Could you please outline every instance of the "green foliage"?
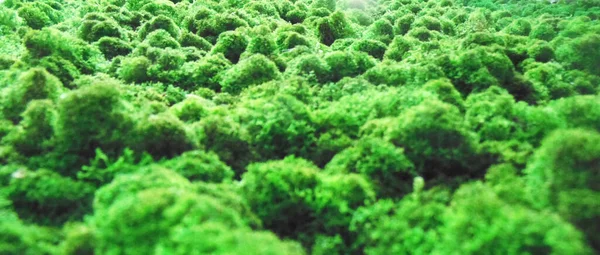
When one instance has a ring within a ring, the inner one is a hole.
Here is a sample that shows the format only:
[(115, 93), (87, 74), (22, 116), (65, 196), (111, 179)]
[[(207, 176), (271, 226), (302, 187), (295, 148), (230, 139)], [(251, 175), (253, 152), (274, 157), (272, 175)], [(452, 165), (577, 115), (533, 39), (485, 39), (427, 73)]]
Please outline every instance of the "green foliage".
[(234, 121), (225, 115), (214, 114), (202, 119), (197, 123), (199, 132), (200, 142), (206, 149), (216, 153), (220, 159), (233, 169), (238, 177), (244, 172), (246, 166), (254, 157), (250, 147), (246, 132), (239, 123)]
[(181, 46), (186, 47), (194, 47), (201, 50), (208, 51), (212, 48), (212, 44), (205, 39), (192, 33), (183, 33), (180, 39)]
[[(58, 149), (61, 153), (79, 156), (84, 161), (94, 156), (96, 148), (100, 148), (109, 155), (114, 156), (121, 153), (120, 152), (125, 146), (124, 142), (122, 138), (129, 132), (133, 125), (131, 118), (125, 105), (121, 98), (121, 93), (117, 85), (107, 82), (99, 81), (96, 83), (68, 93), (59, 100), (57, 108), (58, 116), (56, 127), (56, 138), (59, 145)], [(67, 168), (60, 172), (68, 175), (72, 173), (75, 169)]]
[(19, 24), (20, 23), (18, 19), (17, 13), (13, 10), (9, 8), (4, 5), (0, 6), (0, 34), (4, 35), (9, 33), (10, 32), (14, 31)]
[(510, 25), (505, 28), (504, 31), (509, 34), (517, 35), (522, 36), (527, 36), (531, 33), (532, 29), (531, 25), (527, 20), (523, 19), (518, 19), (513, 21)]
[(163, 15), (160, 15), (153, 18), (149, 21), (143, 24), (139, 30), (138, 35), (141, 40), (145, 40), (152, 32), (159, 30), (163, 30), (169, 34), (173, 38), (179, 38), (181, 33), (179, 28), (172, 19)]
[[(338, 234), (345, 237), (348, 236), (349, 228), (353, 213), (356, 209), (362, 206), (368, 205), (374, 201), (376, 196), (372, 186), (367, 180), (367, 178), (357, 174), (342, 174), (338, 175), (323, 176), (319, 184), (314, 191), (315, 197), (314, 205), (312, 207), (316, 210), (317, 220), (324, 229), (325, 233), (332, 235)], [(319, 245), (318, 238), (315, 245)]]
[(97, 67), (101, 53), (96, 49), (84, 42), (65, 33), (52, 28), (44, 28), (41, 30), (33, 30), (27, 33), (24, 38), (23, 41), (31, 60), (38, 59), (42, 60), (47, 57), (59, 57), (66, 60), (78, 70), (83, 73), (92, 73)]
[(23, 19), (25, 23), (28, 26), (34, 29), (41, 29), (57, 23), (62, 21), (62, 16), (59, 11), (54, 9), (49, 5), (43, 2), (29, 2), (22, 5), (17, 11), (19, 17)]
[(294, 155), (302, 157), (307, 157), (310, 155), (316, 140), (315, 135), (315, 129), (311, 113), (307, 108), (307, 106), (292, 96), (286, 95), (280, 95), (270, 98), (266, 98), (244, 102), (242, 110), (237, 114), (241, 120), (240, 122), (243, 128), (248, 132), (250, 144), (263, 159), (281, 159), (288, 155)]
[(243, 175), (242, 182), (242, 193), (247, 200), (253, 210), (262, 221), (265, 227), (284, 237), (292, 237), (301, 233), (300, 229), (306, 229), (311, 227), (310, 224), (314, 219), (314, 214), (311, 206), (315, 198), (314, 190), (319, 183), (318, 169), (308, 161), (290, 156), (283, 160), (251, 164), (248, 168), (248, 172)]
[(473, 169), (477, 169), (476, 162), (471, 159), (477, 155), (477, 146), (475, 138), (464, 122), (457, 107), (452, 105), (435, 100), (428, 100), (412, 108), (400, 115), (394, 127), (390, 130), (389, 137), (392, 142), (398, 146), (403, 147), (408, 158), (415, 164), (418, 174), (428, 179), (450, 177), (470, 174)]
[(439, 19), (436, 18), (431, 16), (420, 16), (413, 22), (412, 27), (415, 28), (419, 27), (423, 27), (429, 30), (441, 32), (442, 30), (442, 25)]
[(234, 31), (238, 28), (249, 27), (249, 20), (240, 17), (241, 13), (225, 14), (227, 13), (218, 13), (213, 10), (201, 7), (197, 9), (195, 13), (187, 17), (184, 21), (190, 32), (194, 33), (206, 39), (210, 42), (214, 44), (221, 33)]
[(415, 175), (414, 165), (404, 154), (403, 149), (395, 147), (392, 144), (377, 138), (367, 138), (357, 142), (355, 146), (348, 148), (334, 156), (332, 160), (326, 165), (325, 170), (336, 173), (357, 173), (368, 177), (373, 183), (375, 188), (380, 196), (387, 197), (399, 197), (412, 191), (412, 180)]
[(146, 54), (151, 62), (153, 63), (148, 69), (148, 74), (151, 78), (151, 80), (156, 80), (168, 84), (177, 84), (180, 80), (190, 78), (180, 74), (182, 73), (179, 70), (187, 60), (184, 52), (173, 48), (158, 48), (152, 47), (147, 50)]
[(35, 171), (29, 171), (24, 169), (20, 169), (13, 173), (9, 185), (5, 188), (9, 199), (10, 199), (15, 210), (21, 218), (42, 224), (61, 224), (68, 220), (75, 220), (81, 217), (85, 213), (89, 213), (94, 190), (94, 187), (87, 183), (74, 180), (60, 175), (51, 171), (42, 169)]
[(598, 62), (600, 58), (598, 51), (593, 50), (599, 48), (600, 38), (597, 34), (589, 34), (569, 40), (560, 45), (556, 50), (556, 55), (558, 60), (572, 68), (583, 70), (592, 74), (600, 75), (600, 62)]
[(452, 61), (453, 67), (449, 74), (453, 82), (462, 93), (469, 93), (472, 91), (478, 91), (494, 85), (499, 85), (501, 86), (510, 83), (514, 77), (514, 69), (513, 65), (509, 59), (505, 54), (496, 52), (490, 52), (482, 48), (465, 51)]
[(532, 45), (529, 49), (528, 47), (527, 53), (529, 57), (534, 59), (538, 62), (543, 62), (543, 63), (551, 61), (554, 57), (554, 51), (548, 43), (542, 42)]
[(275, 52), (277, 46), (276, 45), (275, 41), (271, 36), (267, 35), (258, 35), (249, 40), (249, 43), (247, 49), (246, 49), (248, 53), (259, 54), (266, 55), (266, 56), (270, 55)]
[[(419, 104), (424, 100), (432, 96), (428, 93), (401, 88), (387, 91), (369, 90), (365, 89), (364, 91), (359, 90), (346, 96), (339, 95), (340, 99), (323, 107), (319, 111), (315, 112), (315, 119), (319, 126), (319, 131), (324, 132), (331, 130), (338, 130), (345, 135), (353, 139), (357, 139), (361, 135), (366, 136), (370, 135), (368, 122), (377, 118), (382, 118), (396, 116), (400, 113), (414, 106)], [(388, 125), (383, 128), (387, 132)], [(351, 111), (354, 114), (346, 114)]]
[(598, 187), (598, 161), (600, 157), (600, 135), (596, 131), (581, 129), (568, 129), (554, 132), (545, 139), (528, 164), (526, 169), (528, 190), (534, 196), (536, 204), (541, 207), (549, 207), (553, 208), (566, 219), (582, 229), (592, 247), (598, 249), (600, 241), (595, 234), (598, 230), (597, 221), (600, 213), (597, 209)]
[(354, 42), (351, 47), (355, 50), (358, 51), (364, 52), (375, 58), (380, 59), (382, 59), (384, 54), (385, 54), (387, 47), (385, 44), (379, 41), (373, 40), (362, 40), (360, 41)]
[(224, 254), (239, 254), (243, 253), (273, 255), (301, 255), (305, 254), (299, 244), (292, 242), (279, 240), (274, 234), (264, 231), (259, 231), (238, 230), (234, 231), (218, 223), (207, 223), (203, 225), (176, 229), (168, 241), (161, 242), (156, 249), (158, 253), (171, 254)]
[(310, 6), (310, 8), (315, 9), (323, 8), (327, 9), (332, 12), (334, 12), (336, 9), (336, 1), (334, 0), (314, 0)]
[(210, 114), (209, 110), (214, 106), (214, 103), (206, 99), (195, 96), (188, 96), (186, 99), (179, 103), (172, 106), (171, 109), (174, 115), (184, 122), (191, 123), (199, 121)]
[(103, 53), (106, 59), (112, 59), (117, 56), (125, 56), (132, 52), (133, 48), (130, 44), (120, 39), (112, 37), (103, 37), (98, 40), (97, 45), (98, 49)]
[(529, 35), (531, 38), (543, 40), (548, 41), (552, 40), (557, 34), (556, 30), (555, 29), (551, 24), (544, 22), (543, 22), (533, 27)]
[(92, 13), (85, 15), (84, 20), (79, 28), (78, 35), (80, 38), (89, 42), (97, 41), (103, 37), (111, 37), (120, 38), (123, 36), (119, 24), (113, 20), (101, 14)]
[(488, 185), (500, 199), (510, 204), (530, 206), (532, 205), (532, 198), (531, 194), (528, 194), (526, 186), (526, 180), (520, 176), (516, 167), (508, 163), (491, 166), (488, 170), (485, 176), (485, 180)]
[(293, 60), (290, 65), (286, 70), (286, 72), (294, 75), (298, 75), (313, 79), (321, 83), (323, 83), (330, 80), (330, 74), (331, 68), (327, 62), (318, 56), (313, 54), (307, 54), (299, 57)]
[(480, 93), (472, 93), (467, 99), (465, 103), (467, 107), (465, 118), (466, 122), (471, 126), (472, 130), (478, 133), (481, 139), (490, 141), (495, 140), (506, 140), (510, 139), (512, 129), (514, 129), (516, 124), (511, 121), (513, 117), (513, 110), (515, 107), (515, 100), (507, 91), (497, 87), (491, 87), (485, 91)]
[(83, 180), (101, 185), (106, 184), (112, 181), (116, 175), (135, 172), (141, 166), (145, 166), (150, 164), (154, 161), (151, 156), (147, 154), (142, 155), (141, 157), (137, 157), (131, 149), (126, 148), (120, 156), (114, 160), (107, 155), (100, 149), (96, 149), (94, 158), (86, 165), (82, 166), (80, 171), (77, 172), (77, 178)]
[(599, 96), (586, 95), (588, 96), (575, 96), (555, 101), (550, 106), (553, 110), (557, 111), (559, 115), (564, 121), (569, 128), (585, 128), (600, 131), (600, 115), (598, 111), (600, 107)]
[(121, 60), (121, 66), (118, 72), (120, 78), (124, 80), (127, 83), (140, 83), (148, 80), (148, 69), (152, 63), (147, 57), (139, 56), (141, 57), (136, 57), (126, 58)]
[(329, 53), (325, 55), (324, 59), (331, 69), (332, 70), (337, 70), (337, 72), (331, 75), (331, 81), (336, 82), (340, 80), (345, 77), (353, 77), (363, 73), (367, 70), (375, 65), (375, 61), (367, 54), (363, 52), (334, 51)]
[(227, 59), (233, 63), (237, 63), (239, 60), (241, 55), (246, 49), (248, 45), (248, 40), (245, 36), (238, 32), (228, 31), (220, 34), (216, 43), (211, 52), (212, 54), (216, 54), (220, 53), (224, 55)]
[(52, 139), (54, 132), (54, 127), (57, 117), (55, 106), (50, 100), (33, 100), (28, 105), (22, 115), (23, 119), (17, 128), (7, 135), (4, 141), (13, 146), (16, 151), (25, 156), (32, 156), (41, 154), (48, 151), (52, 145)]
[[(366, 245), (365, 250), (365, 254), (379, 254), (382, 252), (391, 252), (400, 254), (414, 252), (420, 254), (432, 253), (436, 246), (436, 244), (441, 237), (437, 230), (444, 221), (443, 217), (446, 210), (446, 206), (449, 200), (449, 193), (441, 188), (422, 192), (418, 190), (403, 199), (396, 205), (380, 204), (373, 208), (369, 207), (364, 208), (362, 212), (368, 216), (372, 215), (377, 216), (382, 220), (378, 222), (372, 222), (373, 225), (363, 225), (373, 234), (367, 235), (359, 233), (367, 241), (362, 245)], [(390, 232), (398, 233), (394, 235), (389, 235)], [(355, 220), (362, 219), (357, 217)]]
[(72, 83), (75, 79), (79, 77), (82, 73), (77, 66), (70, 61), (60, 56), (54, 55), (43, 58), (40, 62), (40, 66), (46, 69), (50, 73), (57, 77), (62, 82), (65, 87), (73, 88)]
[(244, 6), (247, 10), (256, 12), (260, 15), (271, 16), (279, 16), (279, 14), (277, 8), (272, 4), (265, 1), (251, 1)]
[(456, 89), (451, 82), (447, 79), (440, 79), (438, 80), (432, 80), (426, 83), (423, 87), (424, 90), (429, 91), (436, 95), (440, 101), (453, 105), (457, 107), (461, 110), (465, 108), (465, 103), (460, 93)]
[(12, 86), (8, 88), (5, 88), (2, 99), (2, 112), (5, 118), (17, 122), (21, 119), (20, 115), (31, 101), (38, 99), (48, 99), (52, 101), (57, 101), (60, 95), (64, 91), (63, 85), (58, 78), (49, 73), (44, 68), (33, 68), (20, 75), (16, 82), (19, 86)]
[(392, 41), (386, 51), (384, 58), (387, 60), (402, 61), (407, 53), (417, 44), (416, 40), (409, 37), (400, 36), (396, 36)]
[(63, 240), (60, 245), (60, 254), (70, 255), (79, 254), (93, 254), (94, 251), (95, 239), (94, 233), (90, 226), (80, 223), (66, 223), (63, 231), (65, 236)]
[(346, 77), (336, 83), (329, 83), (324, 85), (319, 91), (319, 95), (323, 100), (328, 101), (337, 101), (345, 96), (353, 95), (362, 92), (371, 91), (375, 86), (364, 79), (360, 77), (353, 77), (355, 78)]
[(432, 1), (402, 0), (205, 0), (105, 0), (87, 1), (43, 0), (0, 0), (0, 254), (315, 254), (595, 254), (600, 252), (598, 175), (600, 134), (600, 54), (600, 4), (599, 0), (563, 1), (450, 0)]
[(56, 235), (53, 231), (33, 225), (27, 225), (21, 221), (17, 215), (13, 212), (3, 208), (0, 212), (0, 241), (0, 253), (7, 254), (19, 254), (34, 255), (32, 254), (49, 255), (55, 254), (59, 251), (56, 246), (57, 239)]
[(230, 181), (234, 175), (234, 173), (230, 167), (221, 162), (218, 156), (214, 152), (194, 151), (189, 151), (184, 153), (180, 156), (161, 163), (161, 165), (176, 172), (191, 181), (216, 182)]
[[(96, 230), (96, 243), (95, 252), (106, 254), (129, 254), (150, 253), (163, 245), (178, 244), (170, 240), (172, 233), (176, 233), (178, 229), (194, 228), (201, 227), (206, 224), (219, 223), (228, 229), (244, 228), (243, 224), (237, 213), (231, 209), (224, 207), (215, 199), (208, 196), (195, 194), (187, 188), (190, 184), (182, 177), (170, 171), (150, 168), (148, 172), (121, 176), (105, 187), (98, 190), (94, 204), (94, 214), (93, 223)], [(154, 182), (150, 187), (142, 180), (147, 180), (160, 177), (161, 185)], [(112, 192), (121, 191), (117, 196)]]
[(248, 203), (240, 193), (240, 186), (234, 182), (213, 183), (201, 182), (192, 183), (194, 191), (197, 193), (213, 197), (218, 200), (221, 204), (238, 212), (245, 224), (253, 229), (262, 229), (262, 222), (251, 209)]
[(153, 115), (138, 121), (132, 133), (131, 144), (134, 144), (135, 151), (142, 152), (146, 152), (158, 159), (164, 157), (170, 158), (178, 155), (195, 147), (194, 141), (189, 133), (186, 129), (184, 123), (175, 116), (167, 113), (161, 113), (163, 114)]
[(186, 80), (179, 84), (179, 87), (192, 91), (199, 88), (207, 88), (216, 91), (220, 91), (221, 87), (219, 82), (222, 74), (231, 67), (231, 62), (225, 58), (223, 54), (216, 54), (207, 56), (195, 62), (184, 64), (182, 72), (186, 75), (190, 77), (190, 79)]
[(302, 45), (309, 47), (313, 45), (309, 40), (308, 38), (297, 32), (291, 31), (287, 32), (284, 32), (279, 34), (277, 37), (276, 41), (278, 48), (282, 50), (282, 51), (294, 49), (296, 47)]
[(179, 48), (180, 44), (173, 38), (177, 38), (176, 37), (172, 37), (172, 35), (165, 30), (161, 29), (158, 29), (153, 31), (147, 35), (144, 41), (144, 43), (145, 43), (152, 47), (163, 48)]
[(369, 69), (363, 76), (370, 82), (376, 85), (382, 85), (384, 84), (393, 87), (412, 85), (421, 85), (431, 80), (438, 79), (443, 77), (443, 71), (438, 67), (434, 65), (404, 64), (397, 64), (390, 62), (384, 62)]
[(263, 55), (257, 54), (243, 60), (227, 71), (223, 74), (222, 85), (222, 91), (232, 94), (238, 94), (243, 90), (253, 85), (258, 85), (271, 80), (275, 79), (279, 77), (279, 71), (275, 63)]
[(336, 11), (327, 17), (319, 20), (316, 24), (318, 35), (320, 42), (326, 45), (332, 45), (336, 40), (346, 38), (352, 36), (354, 32), (350, 25), (350, 23), (344, 13), (339, 11)]
[(396, 20), (393, 25), (394, 33), (397, 35), (403, 35), (407, 34), (411, 27), (413, 22), (415, 21), (415, 15), (411, 13), (404, 15)]
[(365, 32), (364, 37), (366, 38), (380, 41), (385, 44), (389, 44), (393, 40), (394, 36), (394, 29), (390, 21), (386, 19), (379, 19), (369, 26), (369, 28)]
[(441, 228), (442, 244), (435, 249), (441, 253), (458, 251), (465, 254), (473, 254), (481, 252), (491, 253), (495, 252), (508, 253), (535, 253), (539, 252), (553, 254), (590, 254), (584, 242), (580, 233), (574, 228), (556, 215), (549, 214), (507, 204), (501, 200), (487, 187), (479, 182), (462, 186), (454, 195), (448, 211), (444, 217), (446, 224)]
[(149, 189), (156, 189), (171, 188), (179, 190), (190, 190), (193, 188), (192, 184), (188, 180), (172, 171), (159, 166), (151, 166), (149, 167), (138, 167), (133, 173), (126, 173), (118, 176), (108, 184), (96, 190), (93, 203), (94, 211), (108, 211), (111, 206), (116, 202), (138, 192)]

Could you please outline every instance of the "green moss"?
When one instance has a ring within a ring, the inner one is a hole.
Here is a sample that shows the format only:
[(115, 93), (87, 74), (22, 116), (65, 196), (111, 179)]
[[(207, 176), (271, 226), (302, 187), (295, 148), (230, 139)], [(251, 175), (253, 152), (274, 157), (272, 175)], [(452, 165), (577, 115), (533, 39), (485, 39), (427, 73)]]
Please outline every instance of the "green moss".
[[(443, 243), (435, 248), (440, 252), (459, 250), (463, 253), (470, 254), (488, 250), (491, 252), (500, 250), (506, 253), (518, 253), (522, 252), (533, 253), (539, 252), (550, 253), (571, 253), (588, 254), (589, 250), (578, 231), (558, 216), (521, 207), (507, 204), (498, 198), (496, 194), (489, 188), (479, 183), (463, 185), (454, 195), (449, 210), (444, 218), (445, 224), (440, 231), (443, 237)], [(465, 234), (466, 229), (470, 230), (472, 234)], [(483, 236), (492, 236), (493, 238), (483, 238)]]
[(171, 114), (164, 113), (159, 115), (153, 115), (143, 119), (138, 122), (135, 128), (132, 132), (133, 134), (131, 143), (134, 144), (135, 151), (142, 152), (147, 152), (154, 157), (158, 159), (164, 157), (171, 158), (195, 147), (194, 142), (187, 130), (185, 128), (184, 123)]
[[(56, 137), (58, 145), (58, 150), (65, 155), (74, 155), (85, 161), (95, 155), (95, 149), (100, 148), (109, 155), (114, 156), (119, 153), (125, 146), (123, 139), (132, 127), (131, 118), (125, 105), (121, 97), (121, 92), (117, 85), (108, 82), (98, 81), (97, 83), (71, 92), (67, 94), (59, 100), (57, 108), (58, 116), (56, 127)], [(61, 173), (68, 175), (78, 170), (66, 166)]]
[(24, 20), (25, 24), (30, 27), (34, 29), (41, 29), (57, 23), (62, 21), (62, 16), (59, 11), (54, 9), (49, 5), (43, 2), (31, 2), (23, 5), (17, 10), (18, 15)]
[(151, 61), (145, 57), (135, 57), (131, 58), (126, 58), (121, 61), (121, 66), (118, 72), (121, 79), (128, 83), (133, 83), (131, 82), (140, 83), (148, 80), (148, 69), (151, 65)]
[(532, 27), (528, 20), (522, 19), (517, 19), (504, 29), (505, 32), (510, 34), (524, 36), (529, 36), (532, 30)]
[[(252, 164), (248, 168), (248, 172), (242, 176), (243, 183), (242, 190), (244, 195), (252, 208), (263, 222), (264, 226), (281, 236), (292, 237), (296, 236), (301, 233), (296, 233), (295, 226), (302, 226), (306, 228), (314, 219), (314, 212), (311, 205), (315, 198), (314, 190), (319, 182), (318, 170), (315, 166), (308, 162), (299, 158), (289, 157), (283, 160)], [(274, 201), (283, 201), (275, 204)]]
[(475, 157), (477, 153), (477, 146), (475, 137), (464, 123), (458, 107), (435, 100), (424, 101), (418, 106), (412, 108), (400, 115), (395, 126), (390, 130), (389, 139), (396, 145), (404, 148), (407, 156), (417, 167), (417, 173), (427, 179), (432, 179), (446, 176), (450, 177), (470, 174), (478, 166), (469, 159)]
[(245, 170), (245, 166), (255, 159), (252, 152), (247, 133), (238, 122), (234, 121), (228, 117), (231, 113), (227, 112), (221, 114), (214, 113), (201, 120), (195, 127), (199, 130), (200, 142), (208, 150), (216, 153), (223, 162), (232, 167), (238, 178)]
[(484, 89), (493, 85), (503, 85), (509, 83), (514, 77), (514, 67), (510, 60), (505, 54), (497, 52), (489, 52), (482, 48), (478, 48), (461, 53), (453, 62), (454, 68), (449, 74), (453, 82), (461, 93), (467, 93)]
[(210, 116), (210, 108), (214, 107), (214, 103), (210, 101), (200, 97), (194, 96), (188, 96), (186, 99), (179, 103), (172, 106), (170, 110), (181, 120), (187, 123), (191, 123), (199, 121), (206, 117)]
[(572, 68), (579, 69), (596, 75), (600, 75), (600, 57), (598, 51), (593, 49), (597, 49), (600, 42), (600, 36), (593, 34), (589, 34), (567, 41), (556, 48), (556, 55), (557, 59)]
[(32, 156), (41, 154), (51, 148), (52, 144), (52, 139), (54, 132), (54, 126), (57, 116), (54, 103), (49, 100), (33, 100), (28, 104), (26, 109), (21, 115), (23, 118), (18, 127), (8, 134), (5, 141), (12, 145), (16, 151), (25, 156)]
[(180, 156), (161, 163), (161, 165), (176, 172), (191, 181), (213, 183), (227, 182), (232, 180), (234, 173), (231, 168), (223, 163), (215, 153), (195, 150), (197, 151), (189, 151), (184, 153)]
[(368, 54), (373, 57), (381, 60), (386, 52), (387, 46), (383, 43), (379, 41), (373, 40), (363, 40), (355, 42), (351, 46), (353, 50), (364, 52)]
[(3, 208), (0, 214), (0, 227), (2, 234), (2, 240), (0, 243), (0, 251), (9, 254), (19, 253), (49, 255), (58, 253), (58, 248), (56, 247), (57, 237), (57, 231), (53, 231), (46, 228), (30, 225), (23, 223), (15, 213)]
[(73, 65), (82, 73), (90, 73), (97, 69), (100, 60), (101, 53), (96, 49), (87, 44), (86, 42), (75, 38), (65, 33), (52, 28), (44, 28), (41, 30), (33, 30), (27, 33), (23, 39), (26, 50), (27, 49), (29, 60), (33, 62), (37, 59), (43, 60), (46, 57), (59, 57), (69, 61)]
[(239, 94), (244, 89), (250, 86), (259, 84), (278, 78), (279, 74), (279, 71), (275, 63), (263, 55), (257, 54), (243, 60), (223, 74), (223, 78), (221, 82), (222, 87), (222, 91), (234, 94)]
[[(418, 250), (420, 252), (427, 253), (432, 251), (436, 247), (434, 239), (440, 238), (437, 229), (443, 222), (443, 216), (446, 210), (446, 204), (450, 201), (448, 191), (441, 189), (435, 189), (422, 192), (415, 191), (415, 193), (402, 199), (398, 204), (394, 204), (389, 201), (384, 200), (372, 206), (361, 208), (359, 211), (362, 216), (366, 218), (356, 217), (352, 220), (356, 230), (366, 230), (373, 234), (369, 236), (362, 233), (358, 232), (361, 242), (356, 245), (360, 252), (363, 248), (365, 254), (377, 254), (381, 252), (388, 252), (401, 253)], [(400, 235), (390, 235), (386, 233), (396, 232)], [(381, 219), (381, 221), (373, 221), (376, 219)]]
[(180, 44), (173, 38), (177, 38), (176, 37), (172, 37), (170, 33), (169, 34), (166, 30), (160, 29), (153, 31), (147, 35), (144, 41), (144, 43), (145, 43), (152, 47), (163, 48), (179, 48)]
[(193, 90), (200, 88), (206, 88), (215, 91), (220, 91), (221, 87), (220, 82), (222, 74), (231, 67), (231, 62), (225, 58), (223, 54), (216, 54), (214, 55), (209, 55), (197, 61), (184, 65), (182, 72), (186, 76), (190, 77), (190, 79), (180, 82), (178, 86), (184, 89)]
[(402, 61), (407, 53), (416, 45), (418, 45), (417, 41), (409, 37), (398, 36), (393, 39), (385, 53), (384, 58), (390, 60), (398, 61)]
[(247, 102), (243, 105), (248, 111), (240, 111), (242, 125), (248, 132), (251, 144), (260, 156), (266, 159), (279, 159), (283, 158), (287, 155), (294, 155), (307, 157), (313, 148), (315, 142), (313, 121), (310, 112), (304, 104), (293, 97), (288, 95), (279, 95), (267, 100), (266, 98)]
[(415, 175), (414, 166), (410, 160), (404, 155), (403, 149), (397, 148), (390, 143), (377, 138), (367, 138), (358, 141), (356, 145), (344, 150), (333, 157), (333, 159), (326, 165), (325, 170), (331, 172), (340, 174), (357, 173), (367, 177), (372, 183), (379, 196), (384, 197), (400, 197), (412, 191), (412, 180)]
[(80, 38), (90, 42), (98, 41), (101, 37), (110, 37), (121, 38), (123, 37), (120, 26), (114, 21), (107, 17), (101, 16), (100, 20), (92, 19), (97, 17), (90, 17), (90, 13), (83, 19), (88, 18), (88, 20), (84, 20), (79, 28), (78, 35)]
[(385, 44), (389, 44), (393, 40), (394, 36), (394, 29), (390, 21), (386, 19), (379, 19), (369, 26), (365, 33), (364, 37), (366, 38), (380, 41)]
[(316, 24), (316, 28), (318, 32), (320, 42), (326, 45), (332, 45), (336, 40), (353, 36), (354, 32), (350, 25), (350, 23), (347, 19), (344, 13), (337, 11), (325, 18), (320, 19)]
[(181, 46), (186, 47), (194, 47), (200, 50), (208, 51), (212, 48), (212, 44), (205, 39), (192, 33), (185, 33), (180, 37), (180, 42)]
[(219, 35), (217, 42), (210, 53), (215, 54), (223, 54), (227, 59), (233, 63), (237, 63), (239, 61), (241, 54), (245, 51), (248, 45), (248, 41), (247, 37), (237, 32), (224, 32)]
[[(170, 233), (176, 233), (180, 229), (200, 227), (207, 224), (218, 223), (222, 224), (225, 228), (234, 230), (238, 228), (244, 228), (243, 223), (236, 212), (223, 206), (215, 199), (208, 196), (198, 195), (184, 188), (162, 188), (154, 187), (136, 191), (130, 190), (129, 196), (123, 196), (104, 207), (100, 206), (100, 201), (95, 205), (94, 224), (96, 231), (96, 253), (111, 254), (125, 253), (126, 254), (145, 253), (153, 251), (161, 246), (178, 243), (170, 240)], [(109, 189), (101, 189), (96, 194), (101, 197), (111, 190)], [(119, 183), (117, 178), (115, 185), (108, 186), (115, 187)], [(171, 172), (167, 173), (171, 175), (177, 175)], [(151, 220), (155, 224), (148, 224)]]
[(5, 89), (5, 94), (2, 98), (2, 112), (5, 118), (17, 122), (21, 119), (20, 115), (26, 108), (29, 102), (38, 99), (48, 99), (52, 101), (57, 101), (64, 89), (62, 84), (59, 79), (52, 75), (42, 68), (34, 68), (22, 74), (21, 74), (17, 81), (16, 81), (19, 86), (13, 86)]
[(372, 60), (366, 53), (339, 51), (335, 51), (329, 53), (325, 55), (324, 59), (331, 69), (332, 70), (337, 70), (337, 72), (333, 73), (331, 77), (331, 81), (336, 82), (340, 80), (345, 77), (353, 77), (363, 73), (367, 70), (375, 65), (375, 61)]
[(16, 178), (12, 178), (7, 188), (8, 197), (12, 202), (14, 208), (21, 218), (42, 224), (60, 224), (70, 220), (77, 220), (90, 211), (94, 188), (92, 185), (61, 176), (54, 172), (47, 170), (28, 171), (21, 169), (15, 174)]
[(167, 32), (172, 38), (179, 38), (181, 33), (179, 28), (172, 19), (163, 15), (159, 15), (147, 22), (142, 25), (138, 33), (139, 38), (143, 40), (152, 32), (158, 30), (163, 30)]
[(600, 116), (599, 7), (598, 0), (570, 1), (432, 0), (256, 0), (105, 0), (101, 1), (29, 0), (0, 0), (0, 165), (0, 254), (316, 254), (592, 254), (600, 252), (598, 241), (597, 145)]
[(117, 56), (125, 56), (132, 52), (133, 48), (130, 44), (120, 39), (112, 37), (103, 37), (98, 40), (97, 45), (99, 49), (104, 55), (106, 59), (112, 59)]

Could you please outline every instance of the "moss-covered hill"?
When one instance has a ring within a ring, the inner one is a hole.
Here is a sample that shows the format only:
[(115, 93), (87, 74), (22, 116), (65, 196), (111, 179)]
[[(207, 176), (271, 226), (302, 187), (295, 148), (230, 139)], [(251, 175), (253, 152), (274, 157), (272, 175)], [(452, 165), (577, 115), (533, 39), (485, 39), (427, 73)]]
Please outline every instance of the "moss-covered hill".
[(600, 250), (600, 0), (530, 0), (170, 0), (0, 0), (0, 254), (138, 255), (260, 255), (515, 254), (598, 254)]

